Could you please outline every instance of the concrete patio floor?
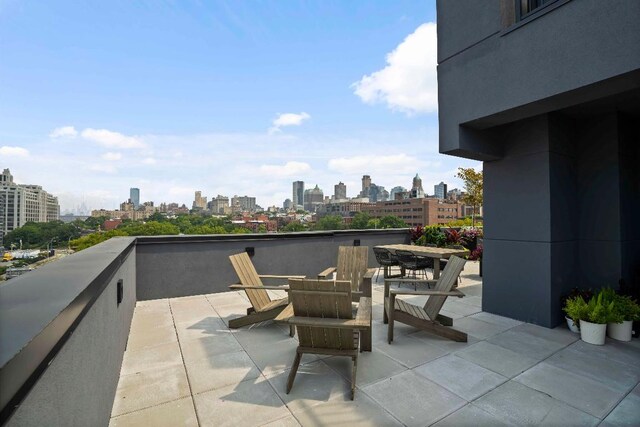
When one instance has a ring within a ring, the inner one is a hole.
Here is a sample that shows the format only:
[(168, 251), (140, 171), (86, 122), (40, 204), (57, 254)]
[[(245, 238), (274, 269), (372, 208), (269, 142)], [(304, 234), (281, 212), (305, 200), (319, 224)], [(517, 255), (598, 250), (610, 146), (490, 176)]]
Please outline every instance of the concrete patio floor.
[(373, 285), (373, 352), (360, 353), (355, 401), (349, 400), (350, 358), (304, 356), (291, 393), (285, 395), (285, 384), (298, 341), (288, 336), (288, 328), (269, 322), (235, 331), (227, 328), (228, 319), (244, 314), (249, 304), (244, 293), (230, 292), (190, 297), (137, 302), (112, 413), (111, 426), (147, 425), (160, 426), (314, 426), (325, 425), (490, 426), (513, 425), (584, 426), (640, 425), (640, 342), (623, 343), (607, 340), (606, 346), (592, 346), (581, 341), (563, 326), (552, 330), (481, 312), (482, 284), (477, 263), (468, 262), (460, 288), (468, 297), (447, 300), (443, 314), (454, 318), (454, 327), (469, 333), (469, 343), (455, 343), (397, 323), (394, 342), (389, 346), (386, 339), (386, 326), (382, 322), (382, 278)]

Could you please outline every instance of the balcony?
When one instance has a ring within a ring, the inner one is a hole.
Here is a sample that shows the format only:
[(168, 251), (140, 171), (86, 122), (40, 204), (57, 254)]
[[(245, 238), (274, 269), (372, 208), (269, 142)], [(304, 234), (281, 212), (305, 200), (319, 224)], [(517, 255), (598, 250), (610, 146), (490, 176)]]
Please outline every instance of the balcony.
[(373, 425), (618, 425), (640, 421), (640, 344), (609, 341), (602, 347), (586, 345), (564, 327), (549, 329), (482, 312), (482, 285), (477, 263), (468, 262), (459, 288), (468, 296), (445, 304), (446, 315), (454, 318), (456, 328), (469, 333), (469, 343), (451, 342), (397, 323), (395, 341), (389, 346), (382, 320), (382, 278), (373, 283), (373, 352), (360, 353), (355, 401), (348, 400), (350, 367), (345, 358), (305, 356), (290, 395), (284, 393), (287, 372), (293, 360), (297, 340), (288, 336), (288, 328), (270, 322), (236, 330), (227, 329), (228, 320), (245, 313), (249, 303), (243, 293), (225, 291), (236, 278), (226, 256), (252, 248), (256, 267), (261, 273), (313, 275), (335, 262), (338, 245), (403, 243), (409, 239), (404, 230), (270, 235), (148, 237), (113, 239), (0, 286), (0, 355), (3, 422), (9, 425)]

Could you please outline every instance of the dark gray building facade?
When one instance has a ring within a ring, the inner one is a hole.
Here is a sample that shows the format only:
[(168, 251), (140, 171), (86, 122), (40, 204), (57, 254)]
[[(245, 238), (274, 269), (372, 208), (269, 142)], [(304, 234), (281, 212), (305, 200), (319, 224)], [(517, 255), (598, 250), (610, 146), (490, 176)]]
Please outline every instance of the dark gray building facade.
[(440, 153), (484, 161), (484, 209), (483, 310), (552, 328), (562, 320), (560, 296), (574, 287), (618, 287), (621, 279), (631, 286), (637, 286), (640, 274), (640, 136), (640, 2), (633, 0), (610, 2), (598, 0), (533, 0), (437, 1), (438, 41), (439, 130)]

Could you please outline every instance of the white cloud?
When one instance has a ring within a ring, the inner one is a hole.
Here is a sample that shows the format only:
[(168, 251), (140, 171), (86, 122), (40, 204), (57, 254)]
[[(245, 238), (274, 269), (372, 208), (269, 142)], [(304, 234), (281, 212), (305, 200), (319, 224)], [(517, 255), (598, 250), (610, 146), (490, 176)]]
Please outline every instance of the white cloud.
[(57, 138), (66, 137), (74, 138), (76, 137), (78, 133), (76, 129), (72, 126), (62, 126), (64, 127), (59, 127), (53, 130), (49, 135), (49, 137), (53, 138)]
[(86, 139), (93, 141), (103, 146), (111, 148), (129, 149), (134, 148), (144, 148), (145, 144), (138, 138), (124, 135), (120, 133), (111, 131), (104, 129), (97, 129), (87, 128), (82, 131), (81, 136)]
[(260, 166), (259, 170), (263, 175), (275, 177), (287, 177), (299, 175), (311, 171), (311, 166), (307, 163), (294, 161), (290, 161), (283, 165), (264, 165)]
[(374, 155), (363, 155), (330, 159), (328, 163), (329, 170), (347, 174), (353, 173), (360, 174), (368, 174), (372, 175), (391, 172), (395, 173), (409, 173), (430, 163), (429, 166), (439, 166), (434, 162), (425, 162), (418, 159), (414, 156), (409, 156), (402, 153), (401, 154), (380, 156)]
[(93, 165), (88, 168), (90, 171), (110, 174), (114, 174), (118, 171), (116, 167), (110, 164), (105, 165), (95, 164), (97, 165)]
[(148, 157), (142, 160), (142, 162), (143, 164), (148, 165), (153, 165), (157, 163), (156, 159), (151, 157)]
[(386, 103), (389, 108), (409, 114), (422, 113), (431, 113), (437, 111), (437, 44), (436, 23), (430, 22), (421, 25), (391, 52), (386, 57), (386, 67), (369, 75), (365, 75), (351, 86), (363, 102), (370, 104), (381, 102)]
[(269, 129), (269, 133), (272, 134), (281, 131), (281, 127), (292, 126), (297, 126), (301, 125), (304, 121), (310, 119), (310, 115), (305, 112), (298, 113), (286, 113), (280, 114), (277, 118), (273, 120), (272, 124), (273, 126)]
[(101, 155), (102, 159), (109, 161), (116, 161), (121, 159), (122, 158), (122, 154), (117, 152), (108, 152)]
[(0, 155), (4, 156), (13, 157), (28, 157), (30, 152), (26, 149), (21, 147), (13, 146), (3, 146), (1, 147), (0, 148)]

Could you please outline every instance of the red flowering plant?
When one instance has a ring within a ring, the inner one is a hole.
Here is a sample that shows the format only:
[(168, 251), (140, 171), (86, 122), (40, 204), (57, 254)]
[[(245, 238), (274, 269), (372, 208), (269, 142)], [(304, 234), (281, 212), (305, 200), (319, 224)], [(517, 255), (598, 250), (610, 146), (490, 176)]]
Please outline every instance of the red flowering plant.
[(469, 260), (473, 260), (473, 261), (482, 259), (483, 251), (483, 247), (482, 245), (478, 245), (471, 253), (468, 258)]
[(410, 238), (412, 243), (416, 243), (416, 241), (422, 237), (424, 233), (424, 227), (423, 227), (419, 225), (410, 229)]
[(458, 231), (454, 229), (445, 229), (444, 231), (446, 238), (446, 244), (449, 245), (465, 245), (466, 243), (466, 239), (465, 239), (463, 234)]

